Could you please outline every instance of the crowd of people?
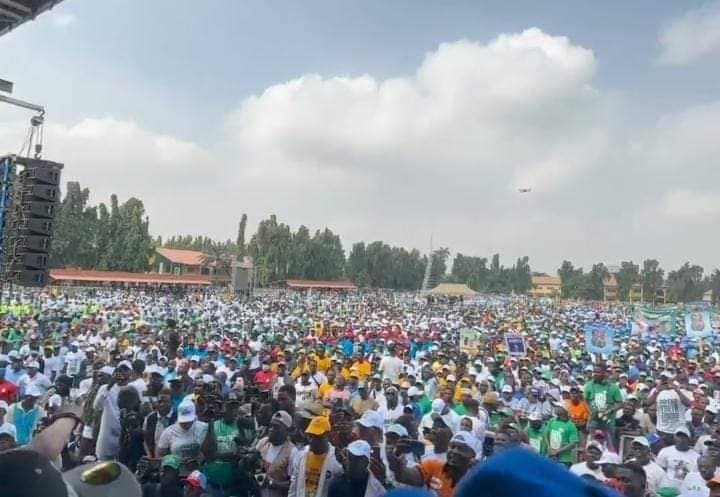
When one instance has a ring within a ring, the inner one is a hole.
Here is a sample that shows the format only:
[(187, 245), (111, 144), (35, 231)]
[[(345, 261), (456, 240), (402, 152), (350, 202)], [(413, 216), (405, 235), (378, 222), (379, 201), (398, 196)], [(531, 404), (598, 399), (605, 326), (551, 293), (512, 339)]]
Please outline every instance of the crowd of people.
[[(213, 293), (175, 293), (109, 290), (12, 294), (12, 304), (0, 307), (0, 495), (198, 497), (379, 497), (397, 488), (424, 489), (440, 497), (457, 495), (463, 481), (488, 471), (507, 453), (532, 453), (573, 479), (587, 485), (589, 496), (615, 491), (629, 497), (720, 496), (720, 357), (711, 339), (689, 354), (681, 336), (638, 337), (618, 331), (615, 352), (607, 357), (585, 352), (584, 325), (602, 323), (626, 331), (631, 309), (623, 305), (539, 301), (522, 297), (480, 298), (467, 301), (429, 300), (417, 295), (382, 292), (268, 294), (242, 302)], [(508, 332), (524, 337), (523, 355), (510, 354), (503, 338)], [(472, 350), (460, 349), (459, 334), (464, 329), (476, 330), (480, 339)], [(528, 469), (510, 466), (508, 474)]]

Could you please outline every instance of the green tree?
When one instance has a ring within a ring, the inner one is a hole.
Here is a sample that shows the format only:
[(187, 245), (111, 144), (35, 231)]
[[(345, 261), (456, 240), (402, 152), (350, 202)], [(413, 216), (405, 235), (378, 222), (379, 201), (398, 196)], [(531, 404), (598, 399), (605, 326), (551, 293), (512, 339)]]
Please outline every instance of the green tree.
[(276, 215), (272, 215), (267, 219), (261, 221), (256, 232), (253, 236), (248, 247), (248, 251), (254, 261), (258, 283), (262, 286), (266, 286), (270, 284), (279, 284), (285, 281), (287, 277), (290, 260), (292, 236), (289, 226), (283, 223), (278, 223)]
[(68, 182), (65, 196), (60, 205), (56, 216), (54, 233), (50, 256), (50, 267), (75, 267), (90, 268), (94, 267), (97, 257), (97, 249), (95, 245), (97, 225), (97, 208), (88, 206), (90, 191), (86, 188), (82, 189), (78, 182)]
[(669, 300), (676, 302), (688, 302), (700, 300), (704, 294), (705, 288), (703, 282), (703, 268), (697, 265), (691, 265), (686, 261), (679, 269), (669, 272), (667, 280)]
[(644, 300), (649, 301), (654, 303), (658, 292), (662, 287), (664, 280), (664, 271), (661, 269), (658, 261), (654, 259), (646, 259), (643, 263), (643, 268), (641, 274), (643, 288)]
[(487, 266), (487, 258), (480, 257), (468, 256), (458, 253), (454, 258), (451, 271), (451, 277), (454, 282), (467, 284), (472, 290), (481, 291), (487, 290), (488, 282), (489, 270)]
[(712, 292), (712, 301), (713, 305), (720, 303), (720, 270), (716, 269), (709, 277), (708, 287)]
[(620, 301), (628, 301), (633, 286), (641, 281), (640, 270), (639, 265), (635, 264), (631, 261), (622, 261), (618, 272), (616, 276), (618, 287), (618, 296)]
[(604, 281), (609, 278), (610, 274), (605, 264), (596, 262), (588, 273), (583, 297), (592, 300), (602, 300), (604, 296)]
[(317, 230), (312, 240), (311, 249), (310, 266), (308, 270), (308, 275), (311, 279), (330, 280), (342, 278), (344, 272), (345, 262), (345, 256), (340, 237), (332, 232), (329, 228), (325, 228), (323, 231)]
[(575, 268), (573, 264), (569, 261), (565, 260), (562, 264), (557, 273), (561, 280), (561, 296), (564, 298), (579, 298), (584, 285), (584, 279), (585, 279), (582, 268)]
[(288, 273), (289, 277), (296, 278), (312, 278), (311, 274), (312, 256), (312, 246), (313, 242), (311, 238), (309, 229), (302, 224), (292, 236), (291, 250), (289, 255), (290, 263)]
[(443, 279), (447, 271), (447, 262), (449, 258), (450, 252), (449, 248), (445, 247), (441, 247), (433, 251), (430, 274), (430, 280), (435, 283), (441, 282)]
[(532, 288), (532, 274), (529, 262), (529, 256), (525, 256), (518, 259), (512, 270), (511, 277), (512, 275), (512, 290), (516, 293), (525, 294)]
[(346, 275), (359, 287), (367, 287), (370, 283), (370, 276), (368, 272), (368, 264), (365, 244), (362, 242), (358, 242), (353, 245), (346, 262)]

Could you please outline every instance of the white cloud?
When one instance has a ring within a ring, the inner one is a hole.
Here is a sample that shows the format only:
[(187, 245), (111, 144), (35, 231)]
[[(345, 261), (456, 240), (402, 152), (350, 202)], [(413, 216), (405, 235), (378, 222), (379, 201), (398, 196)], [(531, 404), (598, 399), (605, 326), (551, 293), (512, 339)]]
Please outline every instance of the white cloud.
[(74, 14), (68, 13), (58, 13), (52, 16), (53, 24), (57, 27), (61, 28), (65, 28), (69, 27), (73, 25), (77, 22), (77, 18)]
[(660, 33), (659, 42), (661, 46), (660, 63), (679, 66), (694, 63), (704, 58), (720, 54), (720, 1), (716, 0), (705, 3), (699, 7), (688, 11), (680, 17), (674, 20)]
[(675, 217), (693, 219), (703, 218), (707, 216), (717, 216), (720, 212), (720, 194), (690, 190), (691, 189), (681, 189), (670, 192), (665, 198), (663, 207), (666, 213), (671, 216)]
[[(712, 225), (712, 205), (718, 195), (709, 185), (720, 184), (720, 145), (712, 131), (720, 126), (720, 103), (698, 106), (662, 118), (655, 127), (623, 136), (615, 135), (616, 109), (613, 101), (593, 86), (597, 64), (592, 50), (533, 28), (517, 34), (504, 34), (485, 44), (465, 40), (439, 45), (412, 74), (383, 80), (370, 75), (326, 77), (310, 74), (274, 85), (242, 101), (230, 115), (212, 147), (150, 130), (139, 124), (106, 116), (68, 124), (47, 124), (46, 157), (66, 163), (64, 180), (78, 179), (93, 192), (94, 200), (105, 200), (112, 192), (124, 199), (133, 194), (145, 200), (154, 234), (199, 233), (232, 238), (241, 212), (249, 213), (251, 232), (259, 220), (272, 212), (294, 227), (304, 222), (312, 229), (328, 226), (341, 234), (347, 250), (352, 242), (379, 240), (425, 250), (432, 232), (436, 244), (478, 256), (500, 252), (506, 265), (519, 255), (529, 255), (534, 268), (553, 272), (565, 257), (581, 264), (657, 256), (668, 266), (689, 258), (709, 267), (716, 263)], [(17, 151), (25, 126), (0, 125), (0, 147)], [(533, 187), (531, 194), (518, 195), (516, 187)], [(688, 240), (687, 250), (677, 250), (678, 239)]]

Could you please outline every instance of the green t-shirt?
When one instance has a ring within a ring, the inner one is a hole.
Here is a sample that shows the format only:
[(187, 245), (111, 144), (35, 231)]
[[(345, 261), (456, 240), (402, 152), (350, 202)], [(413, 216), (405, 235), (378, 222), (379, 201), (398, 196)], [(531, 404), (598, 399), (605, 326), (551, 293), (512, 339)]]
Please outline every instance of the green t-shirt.
[(422, 394), (424, 395), (418, 400), (418, 403), (423, 413), (424, 414), (428, 414), (431, 410), (431, 402), (429, 398), (428, 398), (426, 394)]
[[(235, 440), (239, 433), (238, 424), (234, 422), (227, 424), (222, 420), (216, 420), (214, 423), (214, 430), (216, 439), (218, 456), (229, 454), (235, 454), (237, 451), (237, 446)], [(237, 465), (226, 461), (210, 461), (205, 466), (204, 471), (209, 481), (217, 485), (226, 486), (234, 482)]]
[(543, 455), (547, 455), (547, 446), (545, 440), (545, 429), (542, 427), (536, 430), (529, 424), (525, 431), (528, 438), (528, 442), (531, 447), (536, 450), (539, 454)]
[[(563, 421), (554, 417), (547, 425), (546, 430), (549, 449), (556, 450), (571, 443), (579, 443), (579, 437), (576, 425), (571, 420)], [(566, 450), (557, 455), (557, 461), (564, 463), (573, 463), (573, 450)]]
[(466, 408), (463, 404), (456, 404), (453, 409), (455, 413), (461, 416), (465, 416), (468, 412)]
[(598, 417), (598, 412), (606, 410), (611, 405), (622, 402), (622, 395), (617, 385), (613, 383), (607, 383), (601, 384), (591, 381), (586, 384), (584, 391), (584, 396), (590, 407), (593, 414), (592, 420), (608, 423), (613, 416)]

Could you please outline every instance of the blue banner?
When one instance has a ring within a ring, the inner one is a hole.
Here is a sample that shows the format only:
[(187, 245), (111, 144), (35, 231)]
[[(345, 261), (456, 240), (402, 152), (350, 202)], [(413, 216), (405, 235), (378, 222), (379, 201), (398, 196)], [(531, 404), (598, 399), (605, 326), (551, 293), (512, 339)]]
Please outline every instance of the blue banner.
[(613, 342), (615, 331), (614, 329), (604, 324), (584, 326), (586, 351), (590, 353), (600, 354), (604, 354), (608, 355), (612, 353), (614, 349)]

